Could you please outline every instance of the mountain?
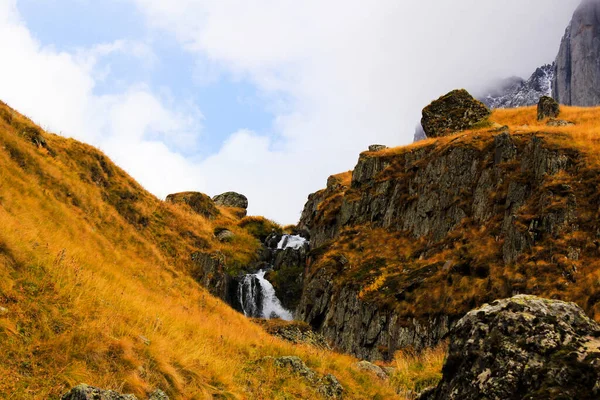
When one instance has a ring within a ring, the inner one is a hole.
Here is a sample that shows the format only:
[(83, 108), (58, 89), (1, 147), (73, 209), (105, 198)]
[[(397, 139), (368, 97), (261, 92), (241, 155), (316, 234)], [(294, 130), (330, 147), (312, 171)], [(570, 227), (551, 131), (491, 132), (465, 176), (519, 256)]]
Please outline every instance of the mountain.
[[(240, 210), (212, 204), (208, 196), (186, 193), (171, 197), (167, 203), (151, 195), (96, 148), (46, 132), (6, 105), (0, 102), (0, 398), (29, 399), (58, 399), (68, 390), (81, 383), (132, 394), (143, 400), (158, 388), (172, 399), (235, 398), (331, 398), (342, 390), (346, 399), (396, 398), (397, 386), (355, 366), (358, 360), (329, 351), (278, 339), (209, 293), (198, 282), (211, 282), (215, 275), (226, 273), (235, 276), (259, 260), (261, 227), (271, 230), (276, 225), (258, 217), (241, 218)], [(218, 269), (206, 272), (200, 266), (208, 254), (220, 257)]]
[(562, 40), (556, 62), (555, 76), (553, 82), (553, 97), (561, 104), (577, 106), (594, 106), (600, 104), (600, 0), (584, 0), (575, 12)]
[(468, 311), (487, 302), (523, 293), (577, 302), (592, 318), (600, 319), (600, 245), (598, 238), (600, 215), (600, 147), (596, 138), (600, 133), (600, 108), (587, 109), (563, 107), (558, 120), (538, 121), (535, 107), (494, 110), (487, 124), (479, 124), (476, 129), (399, 148), (362, 153), (353, 171), (330, 177), (326, 188), (309, 196), (299, 226), (310, 234), (310, 262), (304, 277), (304, 288), (296, 316), (308, 323), (340, 349), (362, 358), (389, 359), (400, 349), (407, 347), (420, 349), (432, 346), (442, 340), (454, 323)]
[(536, 69), (529, 79), (525, 80), (515, 77), (507, 79), (495, 85), (478, 98), (491, 109), (500, 108), (512, 108), (536, 105), (542, 96), (550, 96), (552, 92), (552, 82), (554, 78), (554, 65), (548, 64)]

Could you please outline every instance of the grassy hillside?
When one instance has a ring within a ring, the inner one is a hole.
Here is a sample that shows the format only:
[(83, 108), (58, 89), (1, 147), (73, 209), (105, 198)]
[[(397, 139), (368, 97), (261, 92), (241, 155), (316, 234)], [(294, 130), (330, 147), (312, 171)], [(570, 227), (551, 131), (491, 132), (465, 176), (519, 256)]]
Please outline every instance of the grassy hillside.
[[(81, 382), (135, 394), (141, 398), (157, 387), (175, 399), (230, 398), (320, 398), (315, 388), (301, 377), (261, 360), (266, 356), (298, 355), (317, 373), (334, 373), (346, 390), (346, 398), (394, 398), (394, 387), (408, 388), (421, 378), (423, 372), (437, 374), (440, 360), (408, 362), (404, 356), (398, 359), (398, 365), (418, 366), (415, 372), (401, 374), (404, 380), (385, 383), (370, 374), (358, 371), (350, 357), (303, 346), (294, 346), (266, 334), (264, 330), (211, 296), (190, 277), (194, 266), (189, 262), (192, 251), (220, 251), (232, 266), (243, 265), (252, 260), (259, 243), (248, 231), (239, 226), (236, 217), (224, 209), (215, 220), (205, 219), (185, 206), (165, 203), (149, 194), (98, 150), (82, 143), (43, 132), (30, 121), (5, 105), (0, 103), (0, 308), (0, 398), (23, 399), (33, 398), (56, 399), (67, 389)], [(213, 231), (224, 227), (236, 233), (232, 242), (220, 243), (214, 238)]]
[[(577, 302), (592, 317), (600, 321), (600, 244), (598, 240), (600, 213), (600, 108), (563, 107), (559, 118), (573, 123), (567, 126), (548, 126), (547, 121), (538, 121), (535, 107), (493, 111), (489, 123), (476, 129), (437, 139), (429, 139), (409, 146), (362, 154), (361, 159), (379, 159), (368, 165), (385, 165), (373, 178), (355, 184), (346, 173), (335, 177), (343, 184), (312, 195), (321, 199), (312, 223), (323, 232), (335, 232), (336, 239), (313, 251), (312, 275), (324, 268), (336, 275), (336, 285), (353, 285), (364, 301), (395, 309), (400, 316), (423, 318), (443, 314), (458, 317), (479, 304), (518, 293), (528, 293)], [(438, 197), (450, 198), (449, 205), (464, 210), (465, 216), (440, 239), (431, 234), (419, 236), (412, 231), (402, 229), (402, 221), (395, 221), (391, 228), (382, 227), (381, 220), (342, 224), (345, 205), (362, 203), (377, 206), (379, 199), (392, 193), (400, 199), (398, 208), (408, 209), (420, 199), (408, 194), (425, 188)], [(423, 183), (416, 178), (418, 173), (438, 167), (440, 158), (448, 162), (434, 171), (442, 177), (455, 167), (449, 160), (461, 149), (474, 158), (465, 160), (464, 165), (477, 165), (474, 182), (489, 178), (495, 191), (485, 195), (486, 208), (479, 220), (475, 216), (475, 186), (458, 193), (434, 180)], [(564, 165), (557, 173), (534, 177), (519, 158), (523, 153), (534, 154), (534, 141), (541, 144), (539, 155), (550, 154)], [(506, 219), (514, 213), (514, 230), (510, 231), (528, 239), (517, 259), (508, 261), (503, 256), (503, 245), (508, 241)], [(495, 136), (508, 131), (518, 156), (508, 162), (494, 163)], [(513, 211), (510, 198), (520, 186), (531, 192)], [(488, 176), (477, 175), (481, 169), (487, 169)], [(550, 226), (546, 231), (543, 222)]]

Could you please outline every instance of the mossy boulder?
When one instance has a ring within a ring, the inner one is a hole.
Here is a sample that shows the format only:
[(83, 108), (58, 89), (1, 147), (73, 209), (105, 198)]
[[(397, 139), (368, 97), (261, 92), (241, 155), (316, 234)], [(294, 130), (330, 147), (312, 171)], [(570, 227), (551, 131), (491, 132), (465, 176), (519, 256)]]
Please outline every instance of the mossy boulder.
[(181, 193), (171, 194), (167, 196), (166, 201), (175, 204), (185, 204), (191, 208), (195, 212), (205, 217), (211, 219), (219, 215), (219, 211), (216, 206), (214, 201), (208, 196), (199, 192), (183, 192)]
[(600, 399), (600, 325), (588, 318), (577, 304), (545, 299), (533, 296), (519, 295), (512, 298), (497, 301), (470, 312), (457, 323), (450, 333), (450, 348), (443, 370), (443, 378), (436, 388), (421, 395), (421, 400), (530, 399)]
[(239, 210), (236, 214), (243, 218), (247, 215), (248, 201), (247, 197), (239, 193), (233, 192), (227, 192), (213, 197), (213, 201), (219, 206), (223, 207), (227, 207)]
[(481, 102), (477, 100), (464, 89), (455, 90), (439, 98), (423, 109), (421, 123), (427, 137), (432, 138), (451, 135), (457, 132), (463, 131), (485, 122), (490, 115), (490, 110)]
[(537, 116), (538, 122), (547, 118), (557, 118), (560, 113), (560, 108), (559, 103), (552, 98), (553, 97), (544, 96), (539, 99), (537, 110)]

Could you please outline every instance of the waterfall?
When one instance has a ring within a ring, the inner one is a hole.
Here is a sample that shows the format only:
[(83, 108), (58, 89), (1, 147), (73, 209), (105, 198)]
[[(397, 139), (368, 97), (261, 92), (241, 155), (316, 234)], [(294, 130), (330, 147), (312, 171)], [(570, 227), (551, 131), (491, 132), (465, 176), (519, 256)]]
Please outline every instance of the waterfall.
[(275, 289), (269, 281), (264, 278), (266, 271), (261, 270), (255, 274), (251, 274), (244, 276), (238, 287), (238, 299), (241, 305), (242, 310), (245, 316), (257, 318), (258, 317), (267, 319), (276, 318), (280, 318), (284, 320), (292, 320), (293, 316), (291, 312), (285, 309), (281, 304), (275, 293)]

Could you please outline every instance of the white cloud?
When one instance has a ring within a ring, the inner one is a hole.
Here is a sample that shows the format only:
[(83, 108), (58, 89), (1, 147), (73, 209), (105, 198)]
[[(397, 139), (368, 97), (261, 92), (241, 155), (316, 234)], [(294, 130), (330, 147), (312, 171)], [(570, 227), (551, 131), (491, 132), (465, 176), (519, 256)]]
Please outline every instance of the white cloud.
[(269, 139), (245, 132), (235, 133), (219, 152), (200, 166), (209, 190), (215, 192), (227, 188), (245, 192), (250, 198), (251, 211), (273, 217), (284, 222), (293, 222), (299, 215), (307, 194), (323, 186), (327, 175), (352, 168), (360, 151), (375, 142), (396, 145), (410, 142), (422, 107), (445, 92), (458, 87), (477, 89), (492, 78), (533, 73), (535, 67), (552, 60), (556, 55), (562, 33), (578, 0), (505, 0), (411, 1), (381, 0), (374, 2), (359, 0), (255, 0), (251, 2), (242, 0), (133, 0), (146, 15), (151, 27), (174, 34), (183, 47), (211, 65), (217, 65), (237, 77), (249, 80), (270, 97), (278, 112), (275, 124), (277, 136)]
[(198, 58), (190, 80), (207, 85), (225, 75), (251, 82), (269, 102), (269, 110), (276, 113), (273, 135), (243, 130), (244, 125), (225, 142), (219, 152), (200, 162), (188, 157), (197, 146), (202, 116), (192, 105), (157, 94), (143, 84), (130, 84), (119, 94), (99, 96), (94, 91), (98, 81), (111, 78), (110, 66), (99, 61), (108, 55), (128, 54), (151, 66), (161, 60), (143, 43), (124, 41), (98, 45), (72, 54), (41, 46), (28, 31), (15, 9), (15, 0), (0, 0), (0, 46), (5, 62), (0, 62), (0, 98), (49, 127), (101, 147), (146, 187), (161, 197), (173, 191), (200, 190), (213, 195), (226, 190), (238, 190), (249, 197), (251, 213), (264, 215), (286, 223), (296, 221), (308, 194), (324, 186), (327, 175), (353, 168), (359, 152), (372, 143), (398, 145), (410, 142), (421, 108), (431, 100), (456, 87), (478, 88), (492, 78), (532, 73), (534, 68), (553, 59), (570, 16), (579, 0), (456, 0), (400, 1), (322, 0), (134, 0), (152, 28), (173, 35), (184, 49)]
[(125, 41), (97, 45), (89, 49), (79, 49), (75, 53), (59, 52), (51, 47), (43, 47), (30, 33), (19, 16), (14, 0), (2, 0), (0, 4), (0, 46), (3, 60), (0, 64), (0, 98), (47, 129), (90, 143), (106, 151), (113, 160), (128, 171), (145, 187), (157, 194), (163, 196), (184, 186), (194, 186), (199, 182), (195, 166), (178, 153), (195, 147), (201, 114), (187, 106), (184, 112), (172, 111), (179, 106), (159, 97), (143, 84), (131, 84), (121, 93), (109, 95), (96, 95), (94, 91), (99, 75), (96, 64), (104, 57), (118, 52), (138, 58), (144, 63), (154, 62), (157, 58), (149, 47), (140, 43)]

